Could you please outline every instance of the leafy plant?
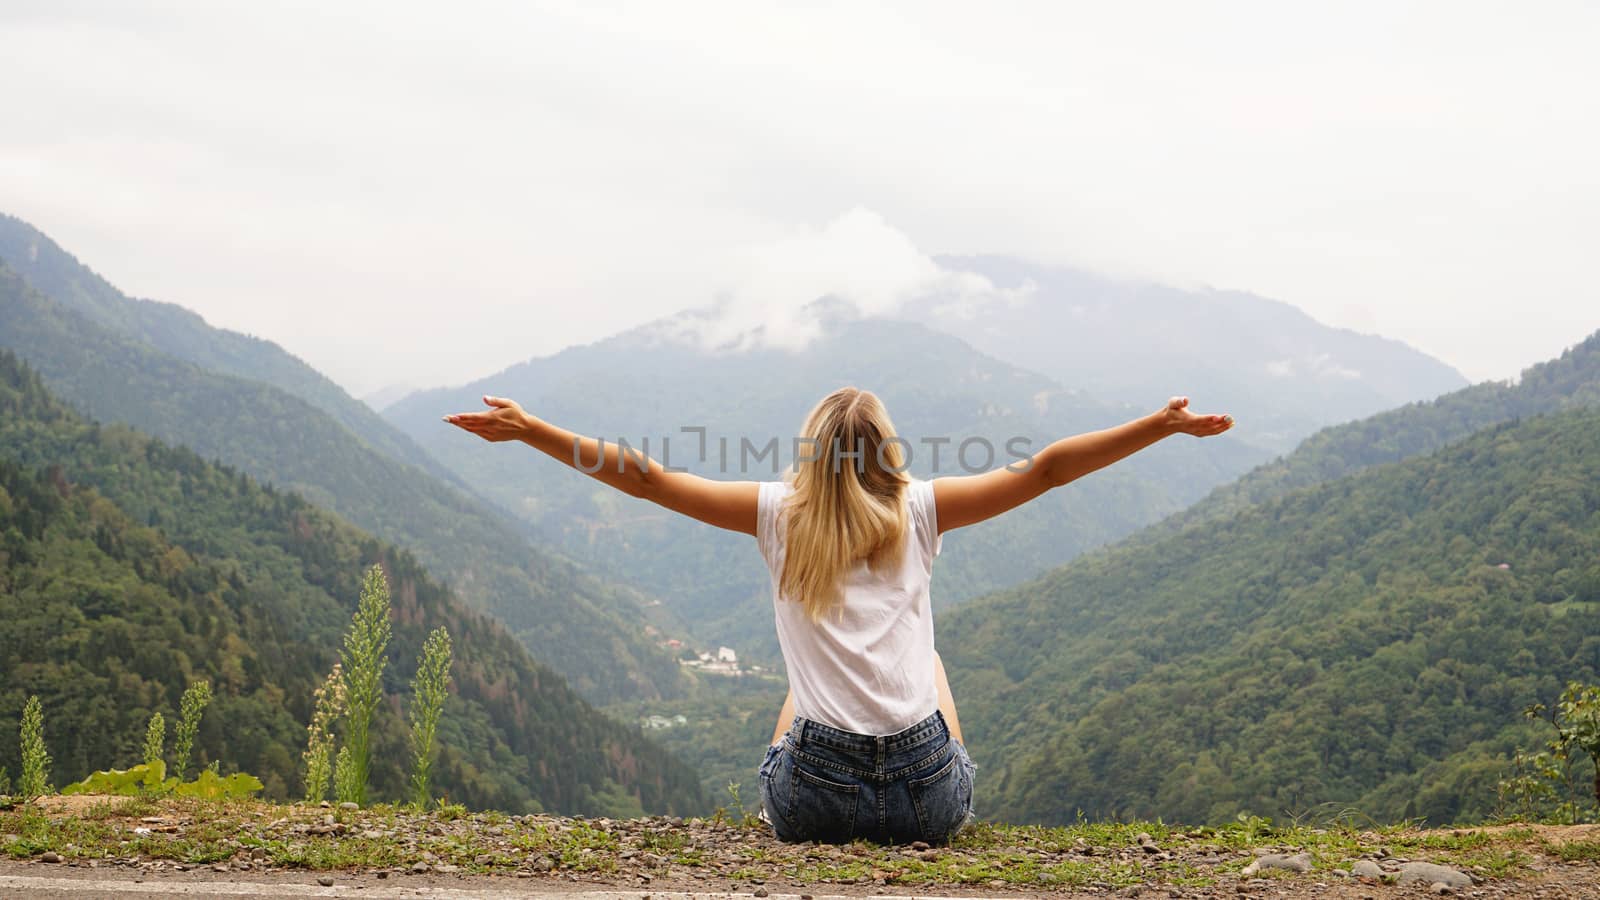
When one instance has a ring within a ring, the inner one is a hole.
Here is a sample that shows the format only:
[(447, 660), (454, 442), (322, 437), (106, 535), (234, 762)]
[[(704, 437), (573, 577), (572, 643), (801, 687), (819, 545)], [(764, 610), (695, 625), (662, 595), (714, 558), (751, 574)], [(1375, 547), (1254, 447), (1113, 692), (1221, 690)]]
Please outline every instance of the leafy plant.
[[(1553, 708), (1538, 703), (1527, 707), (1524, 712), (1528, 718), (1546, 722), (1556, 731), (1541, 751), (1531, 753), (1520, 750), (1513, 757), (1511, 775), (1497, 784), (1500, 813), (1528, 820), (1544, 819), (1559, 824), (1571, 824), (1600, 814), (1600, 685), (1587, 685), (1574, 681), (1568, 684)], [(1585, 756), (1593, 768), (1593, 783), (1586, 789), (1580, 787), (1575, 769)], [(1587, 791), (1592, 791), (1593, 809), (1580, 800)]]
[(410, 713), (411, 729), (411, 746), (415, 757), (411, 786), (414, 804), (420, 809), (425, 808), (429, 797), (429, 780), (434, 756), (437, 727), (447, 693), (452, 647), (447, 629), (441, 626), (430, 633), (424, 645), (423, 653), (413, 685), (414, 695)]
[(5, 766), (0, 766), (0, 797), (9, 796), (12, 792), (12, 786), (8, 771)]
[(181, 718), (176, 733), (174, 774), (181, 782), (186, 773), (193, 744), (204, 710), (212, 698), (209, 682), (199, 681), (191, 684), (182, 697), (180, 703)]
[(164, 754), (165, 724), (163, 715), (158, 711), (153, 714), (148, 723), (146, 732), (143, 755), (143, 761), (147, 765), (162, 761)]
[(346, 634), (343, 658), (348, 706), (346, 743), (339, 753), (343, 756), (348, 749), (348, 778), (340, 778), (336, 768), (336, 780), (341, 802), (365, 803), (371, 752), (369, 732), (373, 716), (382, 696), (381, 676), (385, 661), (384, 653), (391, 634), (389, 588), (381, 566), (375, 564), (366, 573), (350, 631)]
[(345, 690), (341, 664), (336, 662), (323, 684), (315, 691), (313, 717), (308, 729), (308, 746), (303, 755), (306, 766), (305, 779), (307, 803), (318, 803), (324, 799), (333, 776), (334, 751), (335, 737), (333, 731), (334, 724), (345, 713)]
[(124, 796), (131, 796), (176, 786), (176, 778), (171, 785), (167, 784), (165, 763), (159, 758), (150, 763), (141, 764), (122, 770), (113, 769), (93, 772), (83, 780), (63, 787), (61, 791), (63, 795), (86, 794), (98, 794)]
[(19, 790), (22, 799), (26, 802), (48, 793), (51, 789), (48, 783), (48, 771), (51, 760), (44, 743), (42, 706), (37, 695), (32, 695), (26, 703), (20, 725), (22, 768)]
[(347, 744), (340, 747), (335, 760), (334, 771), (334, 785), (335, 795), (339, 802), (360, 802), (357, 798), (360, 793), (356, 780), (355, 767), (352, 758), (350, 746)]
[(200, 772), (194, 781), (177, 785), (174, 792), (177, 796), (213, 800), (234, 800), (247, 798), (264, 789), (263, 783), (255, 776), (245, 773), (235, 773), (225, 777), (219, 775), (213, 767)]

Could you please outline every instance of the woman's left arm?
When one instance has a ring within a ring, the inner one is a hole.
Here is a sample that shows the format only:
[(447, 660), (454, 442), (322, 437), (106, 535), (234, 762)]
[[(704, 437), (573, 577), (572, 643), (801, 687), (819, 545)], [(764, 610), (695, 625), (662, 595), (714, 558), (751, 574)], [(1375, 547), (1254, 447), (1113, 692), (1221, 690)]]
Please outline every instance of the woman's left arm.
[(632, 449), (625, 453), (614, 443), (607, 444), (553, 425), (527, 413), (512, 400), (485, 395), (484, 402), (491, 408), (481, 412), (446, 415), (443, 420), (492, 442), (518, 440), (629, 495), (641, 498), (714, 526), (751, 535), (756, 533), (758, 482), (725, 482), (664, 468), (660, 463)]

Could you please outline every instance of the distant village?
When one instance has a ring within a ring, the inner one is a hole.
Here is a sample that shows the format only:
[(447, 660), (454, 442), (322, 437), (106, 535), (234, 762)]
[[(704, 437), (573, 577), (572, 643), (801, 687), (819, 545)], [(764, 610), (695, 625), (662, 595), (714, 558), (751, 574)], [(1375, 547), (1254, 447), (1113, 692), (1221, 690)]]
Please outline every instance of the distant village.
[[(718, 647), (715, 653), (704, 651), (689, 653), (680, 639), (669, 639), (659, 643), (660, 647), (679, 654), (678, 661), (680, 666), (702, 673), (719, 676), (741, 678), (748, 674), (758, 675), (764, 672), (763, 667), (758, 665), (741, 667), (735, 649), (724, 646)], [(652, 715), (643, 718), (639, 721), (646, 730), (659, 730), (686, 725), (688, 720), (682, 714), (672, 716)]]

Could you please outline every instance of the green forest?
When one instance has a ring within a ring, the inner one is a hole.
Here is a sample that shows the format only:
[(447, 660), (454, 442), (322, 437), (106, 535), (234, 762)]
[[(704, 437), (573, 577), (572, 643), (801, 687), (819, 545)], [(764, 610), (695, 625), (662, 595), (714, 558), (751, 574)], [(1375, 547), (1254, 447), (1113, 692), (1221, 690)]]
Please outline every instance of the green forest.
[[(625, 814), (699, 811), (705, 802), (695, 773), (633, 728), (602, 717), (489, 616), (465, 606), (429, 577), (414, 556), (370, 536), (299, 497), (122, 426), (88, 422), (51, 396), (40, 377), (10, 353), (0, 351), (0, 657), (0, 720), (16, 721), (29, 694), (41, 697), (57, 786), (99, 769), (140, 762), (145, 723), (155, 711), (176, 720), (178, 699), (189, 682), (208, 680), (216, 695), (195, 742), (196, 763), (256, 773), (274, 799), (301, 795), (300, 764), (314, 693), (336, 660), (367, 567), (382, 564), (394, 592), (392, 660), (383, 677), (387, 702), (376, 711), (372, 781), (377, 797), (405, 796), (406, 732), (400, 705), (429, 629), (446, 625), (456, 645), (451, 694), (439, 730), (440, 753), (432, 774), (436, 792), (474, 808)], [(19, 772), (16, 744), (0, 740), (0, 767)]]
[(491, 505), (410, 462), (421, 450), (363, 406), (345, 395), (342, 405), (329, 401), (322, 376), (276, 347), (208, 326), (176, 307), (125, 298), (25, 224), (0, 216), (0, 251), (21, 259), (36, 256), (29, 269), (37, 284), (0, 255), (0, 347), (9, 348), (38, 371), (55, 394), (97, 420), (123, 423), (294, 493), (411, 552), (462, 598), (495, 615), (542, 661), (558, 670), (592, 703), (677, 696), (684, 688), (677, 665), (646, 636), (638, 623), (641, 593), (597, 576), (534, 545), (523, 527)]
[(1219, 822), (1241, 814), (1291, 817), (1329, 806), (1383, 821), (1417, 818), (1434, 823), (1479, 820), (1494, 813), (1497, 785), (1515, 748), (1534, 746), (1538, 733), (1520, 714), (1528, 704), (1553, 702), (1568, 680), (1594, 681), (1600, 673), (1600, 412), (1575, 410), (1495, 425), (1430, 455), (1372, 469), (1162, 535), (1096, 553), (1026, 585), (964, 607), (941, 621), (940, 647), (948, 663), (988, 804), (982, 814), (1001, 820), (1067, 822), (1078, 817), (1158, 816), (1177, 821)]

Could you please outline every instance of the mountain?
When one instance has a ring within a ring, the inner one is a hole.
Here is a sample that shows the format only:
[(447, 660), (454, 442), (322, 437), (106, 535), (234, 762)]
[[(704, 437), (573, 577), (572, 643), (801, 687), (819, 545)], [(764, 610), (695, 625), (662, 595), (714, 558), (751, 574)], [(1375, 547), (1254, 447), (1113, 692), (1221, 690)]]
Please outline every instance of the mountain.
[(404, 384), (391, 384), (363, 396), (360, 400), (374, 411), (380, 412), (411, 393), (416, 389), (412, 386)]
[(365, 404), (355, 400), (324, 375), (270, 341), (211, 327), (198, 314), (174, 304), (129, 298), (34, 227), (17, 218), (0, 213), (0, 259), (43, 295), (101, 325), (201, 369), (271, 384), (305, 401), (343, 424), (358, 439), (391, 458), (422, 469), (440, 480), (453, 481), (451, 474)]
[[(744, 657), (777, 658), (766, 571), (748, 538), (698, 525), (606, 488), (520, 445), (490, 446), (464, 432), (438, 429), (440, 412), (479, 407), (483, 393), (514, 397), (534, 414), (583, 433), (641, 443), (659, 458), (667, 437), (667, 462), (721, 478), (775, 479), (792, 455), (793, 438), (806, 412), (825, 394), (844, 383), (869, 387), (881, 396), (910, 448), (913, 474), (931, 474), (933, 448), (925, 439), (949, 438), (941, 453), (941, 474), (960, 473), (956, 458), (963, 440), (983, 437), (995, 453), (990, 463), (981, 444), (968, 445), (968, 461), (981, 470), (1011, 461), (1006, 442), (1025, 437), (1036, 450), (1059, 436), (1121, 422), (1165, 403), (1165, 392), (1138, 408), (1108, 404), (976, 351), (958, 339), (913, 322), (858, 317), (839, 304), (823, 304), (821, 336), (801, 351), (756, 345), (709, 350), (690, 337), (702, 312), (679, 315), (587, 345), (523, 363), (462, 387), (418, 392), (386, 410), (384, 415), (479, 491), (492, 495), (571, 555), (649, 588), (703, 643), (734, 646)], [(1233, 441), (1193, 442), (1169, 442), (1125, 466), (1096, 475), (1006, 519), (953, 535), (945, 542), (934, 599), (940, 608), (1039, 572), (1174, 512), (1267, 457), (1265, 451)], [(741, 441), (758, 451), (777, 441), (776, 452), (741, 469)], [(699, 459), (699, 437), (684, 428), (705, 428), (706, 459)]]
[(1488, 817), (1511, 750), (1534, 743), (1520, 712), (1528, 703), (1552, 701), (1567, 679), (1593, 682), (1600, 670), (1600, 411), (1580, 408), (1491, 426), (1435, 452), (1304, 488), (1199, 524), (1091, 554), (1028, 584), (968, 604), (941, 620), (940, 642), (975, 759), (985, 768), (986, 816), (1057, 823), (1087, 817), (1162, 816), (1170, 820), (1221, 822), (1239, 813), (1298, 816), (1325, 804), (1383, 821), (1420, 817), (1436, 824)]
[(1120, 281), (1074, 269), (1041, 266), (1002, 256), (941, 257), (943, 266), (989, 279), (1006, 299), (975, 307), (970, 303), (928, 303), (925, 322), (959, 336), (978, 349), (1111, 401), (1145, 403), (1149, 398), (1182, 391), (1234, 415), (1242, 426), (1238, 438), (1283, 453), (1316, 429), (1464, 387), (1468, 381), (1451, 367), (1398, 341), (1325, 326), (1289, 304), (1238, 291), (1186, 290), (1151, 283)]
[[(361, 417), (329, 414), (304, 397), (258, 380), (205, 368), (161, 350), (139, 337), (144, 327), (127, 325), (108, 313), (92, 317), (39, 292), (0, 260), (0, 348), (9, 348), (38, 370), (54, 393), (98, 420), (128, 424), (170, 443), (181, 444), (309, 500), (410, 551), (468, 601), (498, 615), (540, 660), (566, 675), (580, 692), (595, 702), (673, 695), (681, 686), (679, 667), (642, 632), (637, 613), (647, 600), (636, 591), (598, 579), (567, 560), (541, 550), (503, 513), (423, 469), (381, 451), (351, 429), (363, 427)], [(233, 347), (255, 347), (240, 336), (212, 330), (163, 306), (126, 301), (142, 313), (127, 315), (138, 322), (188, 322), (185, 341), (198, 347), (209, 332), (217, 341), (211, 356), (227, 357)], [(397, 434), (393, 442), (423, 453), (415, 444)], [(264, 355), (280, 361), (290, 358), (278, 351)], [(117, 309), (108, 296), (99, 296), (109, 310)], [(345, 399), (370, 417), (365, 405)]]
[(1600, 407), (1600, 331), (1551, 360), (1529, 367), (1515, 381), (1482, 383), (1424, 402), (1415, 403), (1355, 422), (1329, 427), (1310, 437), (1288, 455), (1257, 468), (1236, 481), (1216, 489), (1204, 501), (1166, 521), (1153, 534), (1184, 528), (1262, 502), (1294, 489), (1326, 482), (1371, 466), (1394, 462), (1432, 451), (1483, 428), (1515, 419), (1561, 410)]
[[(441, 793), (474, 807), (612, 814), (700, 810), (704, 801), (693, 772), (634, 730), (605, 718), (572, 692), (558, 674), (539, 664), (493, 619), (464, 605), (425, 573), (416, 558), (355, 528), (296, 496), (120, 425), (90, 424), (49, 395), (42, 380), (9, 352), (0, 351), (0, 673), (0, 718), (13, 722), (30, 693), (42, 697), (55, 783), (78, 779), (92, 769), (136, 763), (147, 718), (156, 710), (175, 720), (178, 699), (190, 680), (209, 679), (216, 695), (196, 740), (196, 762), (257, 773), (275, 798), (300, 796), (299, 768), (314, 691), (337, 658), (366, 567), (382, 563), (392, 588), (394, 636), (383, 681), (391, 699), (404, 697), (427, 631), (445, 625), (454, 641), (453, 690), (445, 706), (435, 784)], [(380, 704), (374, 732), (374, 788), (385, 799), (405, 796), (407, 731), (400, 702)], [(0, 742), (0, 766), (19, 771), (14, 741)]]

